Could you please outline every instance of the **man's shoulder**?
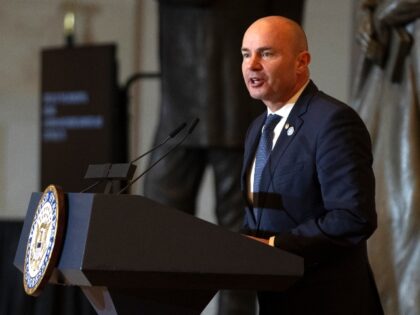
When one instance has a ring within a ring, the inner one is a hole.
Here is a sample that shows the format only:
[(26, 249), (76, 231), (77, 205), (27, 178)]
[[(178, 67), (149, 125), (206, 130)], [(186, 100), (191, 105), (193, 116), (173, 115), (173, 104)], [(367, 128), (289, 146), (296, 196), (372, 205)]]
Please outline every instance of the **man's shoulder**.
[(310, 112), (325, 116), (326, 115), (336, 115), (340, 113), (351, 116), (360, 117), (356, 110), (346, 103), (320, 90), (315, 93), (310, 102)]

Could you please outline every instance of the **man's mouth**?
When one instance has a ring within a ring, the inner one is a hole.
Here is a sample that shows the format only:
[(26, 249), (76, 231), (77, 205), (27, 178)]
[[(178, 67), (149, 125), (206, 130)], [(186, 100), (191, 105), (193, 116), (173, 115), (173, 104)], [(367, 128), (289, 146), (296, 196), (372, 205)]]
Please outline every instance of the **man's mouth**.
[(249, 80), (249, 85), (254, 88), (260, 87), (261, 86), (264, 84), (264, 80), (262, 78), (256, 77), (251, 77)]

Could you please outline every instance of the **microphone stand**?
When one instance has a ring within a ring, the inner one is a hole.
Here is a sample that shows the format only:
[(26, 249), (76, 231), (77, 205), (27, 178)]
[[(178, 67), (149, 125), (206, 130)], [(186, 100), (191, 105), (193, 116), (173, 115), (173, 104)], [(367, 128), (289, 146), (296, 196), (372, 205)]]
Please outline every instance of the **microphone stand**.
[(176, 144), (172, 147), (164, 154), (157, 160), (153, 163), (145, 170), (142, 173), (132, 180), (130, 180), (128, 184), (116, 194), (120, 194), (127, 190), (131, 186), (148, 172), (163, 159), (178, 148), (187, 138), (193, 131), (198, 123), (200, 119), (196, 118), (191, 125), (189, 129), (182, 139)]
[(91, 164), (89, 165), (85, 175), (84, 179), (97, 179), (97, 181), (91, 185), (81, 191), (81, 193), (85, 192), (95, 187), (101, 183), (106, 179), (106, 185), (104, 191), (105, 194), (109, 194), (111, 191), (114, 184), (115, 187), (117, 183), (123, 181), (131, 181), (135, 172), (137, 167), (134, 163), (136, 162), (145, 156), (156, 150), (165, 144), (171, 139), (175, 137), (181, 131), (188, 125), (184, 122), (171, 132), (163, 141), (146, 152), (137, 157), (128, 163), (119, 163)]

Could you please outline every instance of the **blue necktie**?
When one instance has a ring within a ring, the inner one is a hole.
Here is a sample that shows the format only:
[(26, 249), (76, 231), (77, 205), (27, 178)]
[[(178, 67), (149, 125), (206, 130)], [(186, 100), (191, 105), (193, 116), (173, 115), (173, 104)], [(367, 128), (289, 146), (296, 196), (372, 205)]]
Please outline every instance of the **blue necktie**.
[(255, 196), (257, 196), (260, 191), (261, 187), (261, 179), (263, 170), (266, 164), (273, 147), (274, 128), (282, 118), (281, 116), (274, 114), (270, 114), (266, 119), (262, 132), (256, 154), (254, 178), (253, 188), (254, 192), (254, 205), (257, 207), (254, 207), (254, 213), (258, 219), (258, 200), (255, 200)]

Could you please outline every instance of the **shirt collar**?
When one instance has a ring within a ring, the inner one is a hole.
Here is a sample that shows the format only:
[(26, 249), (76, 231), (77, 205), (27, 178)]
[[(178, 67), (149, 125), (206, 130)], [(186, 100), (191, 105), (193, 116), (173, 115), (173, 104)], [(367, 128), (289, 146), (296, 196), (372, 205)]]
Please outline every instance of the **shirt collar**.
[(286, 118), (287, 118), (290, 112), (298, 99), (308, 84), (309, 83), (309, 79), (292, 97), (288, 100), (284, 106), (283, 106), (278, 110), (274, 112), (272, 112), (268, 107), (267, 110), (267, 115), (274, 114), (280, 115), (281, 117)]

